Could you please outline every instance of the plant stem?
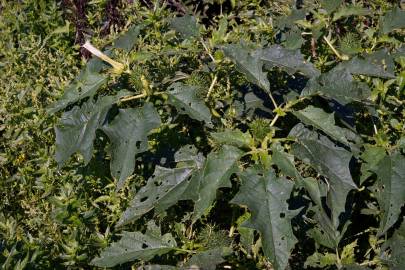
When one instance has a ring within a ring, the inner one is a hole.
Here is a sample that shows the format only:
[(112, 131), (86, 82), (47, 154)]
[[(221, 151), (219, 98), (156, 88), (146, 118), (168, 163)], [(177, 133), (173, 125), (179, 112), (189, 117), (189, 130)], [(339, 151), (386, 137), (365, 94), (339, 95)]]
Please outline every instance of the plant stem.
[(215, 75), (210, 86), (206, 96), (205, 101), (208, 101), (209, 97), (211, 94), (213, 90), (218, 78), (216, 73)]
[(208, 48), (203, 39), (201, 37), (200, 41), (202, 44), (204, 48), (214, 63), (216, 63), (216, 60), (215, 59)]
[(323, 36), (323, 38), (327, 44), (339, 59), (344, 60), (349, 60), (349, 57), (346, 55), (341, 55), (335, 48), (332, 44), (330, 40), (325, 36)]
[(278, 105), (273, 96), (271, 92), (269, 90), (268, 92), (269, 96), (272, 102), (274, 107), (277, 108), (278, 108)]
[(147, 96), (147, 94), (148, 93), (144, 92), (143, 93), (138, 95), (125, 97), (121, 98), (120, 101), (122, 102), (138, 99), (143, 98)]

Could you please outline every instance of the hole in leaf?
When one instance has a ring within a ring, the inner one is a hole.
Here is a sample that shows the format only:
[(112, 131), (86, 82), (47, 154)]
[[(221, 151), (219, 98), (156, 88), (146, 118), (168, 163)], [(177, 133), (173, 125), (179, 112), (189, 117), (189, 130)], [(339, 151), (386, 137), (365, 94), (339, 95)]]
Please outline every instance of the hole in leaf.
[(142, 249), (144, 249), (148, 248), (148, 245), (145, 243), (142, 244)]
[(285, 213), (280, 213), (280, 218), (285, 218)]
[(140, 149), (141, 143), (141, 141), (137, 141), (136, 144), (136, 148)]
[(148, 198), (146, 195), (144, 198), (143, 196), (140, 200), (140, 202), (143, 202), (147, 200)]

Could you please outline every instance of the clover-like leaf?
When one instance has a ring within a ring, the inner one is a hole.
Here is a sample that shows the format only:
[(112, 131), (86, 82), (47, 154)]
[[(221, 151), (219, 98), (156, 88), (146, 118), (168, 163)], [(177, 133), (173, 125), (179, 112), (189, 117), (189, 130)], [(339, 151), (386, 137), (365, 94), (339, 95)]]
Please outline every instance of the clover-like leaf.
[(240, 174), (240, 178), (242, 182), (241, 188), (231, 202), (240, 205), (247, 206), (251, 213), (251, 219), (243, 225), (258, 230), (261, 235), (264, 254), (270, 260), (275, 270), (284, 270), (287, 266), (289, 257), (293, 248), (297, 241), (292, 231), (291, 220), (296, 213), (289, 210), (287, 201), (289, 198), (294, 186), (293, 182), (286, 179), (277, 177), (273, 171), (261, 172), (264, 176), (260, 176), (256, 170), (249, 170)]
[(175, 240), (170, 233), (161, 236), (147, 231), (144, 235), (140, 232), (128, 232), (124, 231), (120, 240), (113, 243), (103, 251), (101, 253), (99, 257), (92, 260), (90, 264), (100, 267), (111, 267), (131, 261), (138, 260), (142, 260), (147, 261), (156, 256), (164, 254), (175, 249), (177, 245)]
[(209, 108), (205, 104), (203, 100), (197, 96), (197, 89), (195, 86), (191, 86), (180, 83), (174, 83), (169, 87), (168, 96), (168, 102), (174, 106), (175, 106), (179, 114), (186, 114), (193, 119), (200, 121), (204, 121), (207, 126), (212, 126), (211, 118), (211, 114)]
[(148, 148), (148, 141), (147, 136), (151, 130), (160, 126), (160, 119), (159, 115), (151, 103), (147, 103), (141, 108), (120, 109), (118, 115), (109, 123), (103, 126), (102, 130), (106, 133), (110, 140), (111, 164), (110, 164), (112, 176), (118, 180), (117, 186), (117, 190), (121, 189), (125, 181), (133, 172), (135, 164), (135, 156), (140, 153), (145, 152)]

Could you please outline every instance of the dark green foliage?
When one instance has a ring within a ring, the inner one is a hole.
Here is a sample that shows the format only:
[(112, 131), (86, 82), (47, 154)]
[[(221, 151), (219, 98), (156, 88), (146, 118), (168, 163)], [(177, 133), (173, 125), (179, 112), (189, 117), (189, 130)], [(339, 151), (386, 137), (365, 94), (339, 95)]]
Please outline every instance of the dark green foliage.
[[(404, 135), (405, 131), (405, 72), (403, 9), (388, 1), (211, 1), (120, 1), (74, 1), (81, 9), (65, 9), (67, 2), (37, 1), (3, 1), (0, 5), (0, 97), (0, 264), (2, 269), (180, 269), (403, 269), (405, 181)], [(86, 49), (75, 45), (84, 38), (101, 51), (88, 60), (79, 58)], [(86, 15), (86, 23), (79, 25), (75, 12)]]

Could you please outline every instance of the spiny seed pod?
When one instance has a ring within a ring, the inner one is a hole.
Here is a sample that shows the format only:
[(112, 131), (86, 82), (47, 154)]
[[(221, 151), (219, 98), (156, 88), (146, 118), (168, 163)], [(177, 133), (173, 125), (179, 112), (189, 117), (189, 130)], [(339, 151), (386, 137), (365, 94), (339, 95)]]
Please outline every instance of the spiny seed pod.
[(135, 67), (131, 72), (129, 76), (129, 82), (132, 87), (136, 90), (140, 90), (139, 91), (143, 89), (143, 84), (141, 79), (144, 74), (141, 68), (139, 67)]
[(194, 72), (186, 79), (185, 83), (188, 85), (190, 85), (195, 86), (197, 91), (196, 92), (197, 96), (202, 98), (206, 96), (209, 88), (210, 82), (210, 81), (207, 75), (201, 72)]
[(361, 52), (362, 48), (359, 35), (356, 33), (350, 32), (341, 38), (339, 46), (340, 49), (343, 53), (351, 55)]
[(200, 233), (198, 237), (198, 238), (205, 247), (209, 249), (214, 248), (221, 246), (228, 246), (231, 244), (231, 240), (228, 236), (226, 231), (222, 230), (216, 230), (215, 226), (211, 226), (209, 225), (205, 227), (204, 227)]
[(268, 119), (259, 118), (254, 120), (249, 124), (249, 127), (252, 135), (256, 140), (261, 141), (265, 138), (267, 134), (271, 131), (270, 122)]

